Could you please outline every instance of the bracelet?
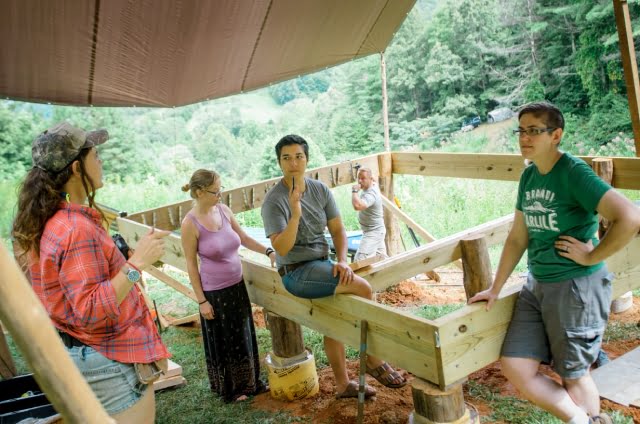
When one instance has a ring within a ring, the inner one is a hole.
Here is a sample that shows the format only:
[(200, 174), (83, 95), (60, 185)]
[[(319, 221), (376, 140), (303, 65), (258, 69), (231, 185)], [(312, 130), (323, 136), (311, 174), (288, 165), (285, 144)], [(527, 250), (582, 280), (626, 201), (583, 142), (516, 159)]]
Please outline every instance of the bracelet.
[(265, 252), (265, 255), (268, 256), (272, 253), (275, 252), (273, 251), (275, 250), (270, 247), (268, 247)]
[(199, 302), (199, 305), (201, 305), (209, 301), (205, 300), (201, 302)]
[(359, 192), (357, 191), (359, 190), (352, 190), (352, 194), (353, 192), (354, 194)]

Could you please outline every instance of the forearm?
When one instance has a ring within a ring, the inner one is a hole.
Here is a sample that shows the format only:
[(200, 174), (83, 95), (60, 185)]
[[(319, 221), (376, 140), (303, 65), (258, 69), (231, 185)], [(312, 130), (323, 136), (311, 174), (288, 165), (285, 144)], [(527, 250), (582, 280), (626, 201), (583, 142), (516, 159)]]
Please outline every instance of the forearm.
[(242, 239), (242, 245), (246, 248), (257, 253), (266, 254), (267, 246), (265, 246), (258, 242), (254, 239), (250, 237), (246, 237), (243, 241)]
[(284, 230), (279, 234), (272, 241), (272, 245), (274, 249), (275, 249), (279, 256), (285, 256), (294, 246), (298, 230), (299, 222), (299, 218), (292, 217), (288, 222)]
[(334, 246), (336, 251), (336, 255), (338, 262), (347, 262), (347, 238), (345, 230), (343, 226), (340, 230), (335, 232), (335, 234), (332, 233), (332, 238)]
[(111, 284), (115, 292), (117, 304), (120, 305), (129, 293), (135, 283), (130, 282), (126, 275), (122, 272), (120, 272), (111, 280)]
[(366, 205), (361, 200), (357, 192), (353, 192), (351, 200), (352, 200), (352, 205), (355, 210), (358, 211), (362, 210), (366, 208)]
[(619, 219), (621, 220), (611, 222), (607, 232), (598, 245), (588, 254), (589, 264), (596, 264), (606, 259), (620, 250), (632, 240), (638, 233), (638, 224), (633, 222), (631, 219)]
[(190, 282), (196, 296), (198, 303), (204, 302), (206, 300), (202, 286), (198, 267), (196, 263), (187, 262), (187, 270)]

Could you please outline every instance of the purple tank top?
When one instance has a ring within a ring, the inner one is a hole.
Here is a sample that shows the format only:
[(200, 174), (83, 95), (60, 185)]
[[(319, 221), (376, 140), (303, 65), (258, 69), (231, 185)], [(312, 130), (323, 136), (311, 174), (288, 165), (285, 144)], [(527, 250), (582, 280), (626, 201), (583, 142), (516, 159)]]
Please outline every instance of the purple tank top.
[(242, 280), (242, 271), (241, 262), (238, 254), (238, 250), (241, 244), (241, 240), (220, 208), (218, 207), (221, 217), (221, 226), (219, 230), (214, 232), (209, 230), (199, 223), (197, 219), (191, 214), (188, 215), (196, 225), (199, 231), (198, 246), (198, 255), (200, 259), (200, 277), (203, 290), (206, 291), (219, 290), (233, 285)]

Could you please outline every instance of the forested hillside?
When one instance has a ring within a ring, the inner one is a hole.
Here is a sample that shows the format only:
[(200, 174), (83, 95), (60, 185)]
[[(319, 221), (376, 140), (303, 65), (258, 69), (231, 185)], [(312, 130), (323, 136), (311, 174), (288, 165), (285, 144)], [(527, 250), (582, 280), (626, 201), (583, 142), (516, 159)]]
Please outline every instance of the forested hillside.
[[(516, 108), (526, 102), (544, 98), (555, 102), (567, 113), (568, 125), (564, 148), (581, 153), (634, 155), (630, 122), (611, 0), (419, 0), (385, 53), (387, 65), (391, 143), (393, 149), (439, 150), (445, 140), (448, 145), (459, 143), (453, 151), (478, 150), (480, 144), (467, 137), (452, 136), (466, 116), (478, 115), (486, 121), (487, 112), (497, 107)], [(383, 150), (380, 56), (373, 56), (249, 93), (174, 109), (126, 108), (79, 108), (0, 101), (0, 181), (5, 181), (1, 194), (30, 167), (30, 143), (37, 132), (65, 118), (87, 128), (103, 127), (109, 129), (112, 140), (101, 149), (105, 170), (109, 183), (172, 187), (184, 183), (195, 168), (204, 167), (217, 169), (225, 178), (226, 186), (273, 176), (277, 171), (272, 145), (285, 133), (300, 133), (311, 142), (311, 166)], [(640, 17), (640, 0), (629, 1), (632, 18)], [(491, 145), (493, 151), (516, 151), (508, 142)]]

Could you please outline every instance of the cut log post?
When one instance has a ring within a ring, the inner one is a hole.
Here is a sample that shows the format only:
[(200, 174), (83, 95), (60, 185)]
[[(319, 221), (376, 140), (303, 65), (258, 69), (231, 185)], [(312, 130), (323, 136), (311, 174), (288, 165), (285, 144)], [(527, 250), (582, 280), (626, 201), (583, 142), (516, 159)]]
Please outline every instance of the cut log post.
[[(592, 161), (592, 168), (597, 175), (606, 182), (611, 185), (613, 180), (614, 166), (612, 158), (594, 158)], [(627, 292), (618, 298), (613, 300), (611, 306), (611, 311), (614, 313), (620, 313), (625, 311), (632, 307), (633, 303), (628, 301), (632, 298), (632, 292)], [(601, 240), (609, 229), (609, 221), (601, 216), (599, 219), (598, 236)]]
[(66, 423), (116, 423), (108, 415), (71, 359), (41, 302), (36, 296), (27, 280), (3, 244), (0, 245), (0, 318), (9, 331), (29, 366), (33, 370), (36, 381), (56, 410), (61, 413)]
[(486, 242), (483, 236), (460, 240), (463, 268), (463, 281), (467, 298), (468, 300), (477, 293), (490, 287), (492, 280), (492, 276), (491, 265)]
[(475, 423), (477, 418), (465, 405), (463, 393), (463, 382), (458, 382), (442, 390), (438, 386), (419, 378), (414, 378), (411, 383), (414, 408), (409, 421), (415, 424), (436, 424), (434, 423), (462, 424)]
[(4, 379), (8, 379), (13, 377), (17, 375), (17, 371), (10, 351), (4, 334), (4, 330), (0, 322), (0, 376)]
[[(389, 210), (384, 209), (384, 219), (386, 230), (385, 240), (388, 256), (394, 256), (402, 252), (402, 245), (400, 229), (397, 221), (393, 215)], [(379, 173), (378, 182), (381, 194), (389, 199), (393, 199), (394, 195), (393, 187), (392, 158), (390, 153), (383, 153), (378, 156), (378, 163)]]
[[(597, 175), (606, 182), (611, 185), (613, 180), (613, 160), (609, 158), (594, 158), (592, 161), (592, 168)], [(600, 217), (598, 235), (600, 239), (604, 236), (609, 226), (609, 222), (604, 218)]]
[(304, 345), (301, 326), (295, 322), (282, 317), (272, 312), (266, 312), (266, 319), (268, 327), (271, 333), (273, 354), (282, 358), (291, 358), (299, 355), (304, 352)]

